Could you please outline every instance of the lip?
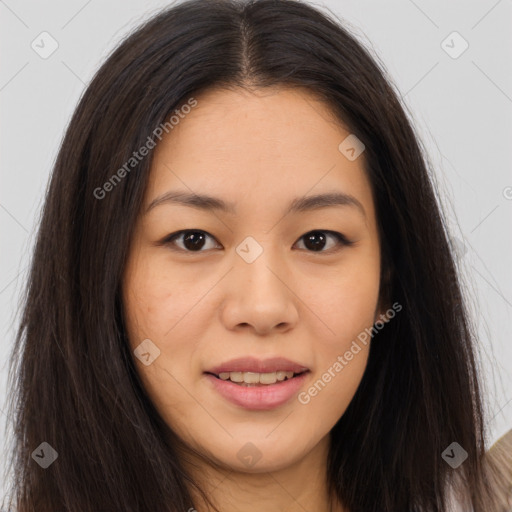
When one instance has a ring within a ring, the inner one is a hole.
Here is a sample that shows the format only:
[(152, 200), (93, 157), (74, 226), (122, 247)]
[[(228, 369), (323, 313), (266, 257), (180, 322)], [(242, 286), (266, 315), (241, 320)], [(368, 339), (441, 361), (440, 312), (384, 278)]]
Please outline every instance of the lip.
[(237, 406), (250, 410), (268, 410), (276, 408), (285, 404), (295, 395), (303, 385), (305, 380), (310, 372), (307, 371), (288, 380), (269, 385), (248, 387), (237, 384), (227, 380), (222, 380), (214, 375), (209, 373), (205, 373), (206, 378), (217, 392), (225, 399)]
[(226, 362), (207, 370), (204, 372), (218, 375), (223, 372), (244, 372), (267, 373), (275, 372), (280, 370), (285, 371), (292, 371), (295, 373), (299, 373), (309, 369), (309, 368), (301, 364), (285, 358), (279, 357), (262, 360), (252, 357), (241, 357)]

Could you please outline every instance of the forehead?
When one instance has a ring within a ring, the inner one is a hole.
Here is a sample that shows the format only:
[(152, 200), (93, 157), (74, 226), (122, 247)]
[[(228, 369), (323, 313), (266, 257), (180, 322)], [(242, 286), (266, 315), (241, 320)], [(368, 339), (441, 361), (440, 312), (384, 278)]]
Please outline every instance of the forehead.
[(234, 90), (217, 88), (207, 91), (196, 97), (197, 105), (175, 125), (157, 149), (157, 153), (167, 149), (175, 152), (184, 149), (190, 149), (189, 144), (199, 144), (198, 151), (214, 151), (219, 155), (226, 155), (232, 158), (241, 150), (258, 151), (262, 160), (266, 154), (260, 152), (264, 145), (267, 154), (275, 155), (278, 151), (288, 150), (287, 159), (310, 155), (309, 147), (313, 151), (332, 149), (332, 142), (338, 140), (341, 134), (349, 135), (349, 131), (333, 114), (327, 105), (306, 89), (274, 87), (270, 88), (247, 90), (238, 88)]
[(213, 89), (196, 96), (197, 105), (186, 114), (182, 114), (179, 120), (156, 147), (146, 199), (146, 206), (157, 196), (172, 189), (192, 193), (206, 193), (227, 198), (230, 202), (244, 202), (255, 197), (269, 206), (271, 202), (288, 203), (292, 198), (335, 190), (356, 196), (369, 215), (373, 216), (373, 201), (370, 184), (364, 169), (364, 152), (356, 160), (350, 161), (339, 149), (340, 144), (351, 132), (334, 115), (325, 103), (306, 89), (269, 88), (249, 91), (242, 89)]

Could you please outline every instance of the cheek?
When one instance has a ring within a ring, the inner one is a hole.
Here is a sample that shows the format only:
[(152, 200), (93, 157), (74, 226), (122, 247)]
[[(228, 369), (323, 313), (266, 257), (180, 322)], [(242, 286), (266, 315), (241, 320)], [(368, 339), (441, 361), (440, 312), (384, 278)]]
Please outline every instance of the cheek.
[(139, 257), (129, 266), (124, 283), (124, 301), (129, 342), (132, 353), (146, 338), (152, 341), (159, 351), (158, 357), (150, 364), (146, 366), (137, 357), (133, 358), (146, 390), (159, 410), (178, 418), (185, 416), (190, 407), (190, 397), (183, 387), (190, 388), (190, 379), (196, 369), (194, 366), (202, 333), (207, 332), (209, 318), (199, 313), (205, 302), (203, 297), (213, 283), (208, 286), (198, 286), (196, 282), (182, 272), (174, 270), (167, 264), (159, 263), (158, 258), (146, 259)]
[(373, 257), (367, 259), (363, 258), (343, 268), (338, 268), (329, 275), (325, 275), (321, 278), (313, 277), (305, 281), (301, 294), (305, 298), (305, 302), (321, 321), (320, 326), (316, 333), (310, 333), (313, 338), (320, 336), (324, 343), (324, 348), (332, 355), (333, 351), (345, 351), (353, 339), (367, 328), (373, 326), (378, 302), (380, 273), (378, 262)]
[(360, 345), (360, 351), (349, 361), (341, 363), (334, 358), (328, 365), (319, 371), (304, 390), (298, 396), (299, 408), (303, 408), (304, 427), (310, 435), (323, 431), (330, 431), (337, 422), (343, 415), (353, 398), (361, 381), (367, 363), (369, 346)]
[(308, 301), (313, 305), (312, 310), (318, 313), (323, 328), (310, 334), (315, 341), (316, 364), (313, 378), (299, 399), (300, 403), (311, 410), (311, 429), (320, 428), (320, 423), (324, 421), (335, 423), (347, 408), (359, 385), (366, 367), (378, 300), (380, 271), (378, 261), (372, 253), (366, 258), (362, 257), (356, 262), (352, 262), (341, 271), (336, 268), (336, 273), (323, 281), (322, 294), (315, 292), (318, 282), (314, 289), (310, 280)]
[(158, 258), (154, 258), (150, 261), (140, 256), (129, 268), (126, 274), (124, 300), (127, 322), (131, 339), (138, 340), (141, 336), (152, 338), (156, 340), (176, 339), (175, 333), (179, 331), (183, 320), (188, 316), (199, 303), (204, 293), (203, 286), (197, 286), (197, 282), (184, 275), (167, 263), (161, 262)]
[[(127, 268), (123, 284), (123, 295), (127, 332), (132, 353), (144, 340), (149, 339), (159, 350), (158, 356), (148, 365), (143, 364), (136, 356), (133, 359), (145, 389), (156, 408), (164, 414), (166, 420), (172, 420), (168, 415), (172, 412), (173, 419), (185, 416), (190, 406), (190, 398), (179, 383), (187, 381), (191, 357), (195, 347), (190, 338), (190, 326), (187, 315), (200, 298), (193, 286), (180, 283), (182, 276), (169, 273), (169, 269), (154, 260), (150, 263), (140, 255), (131, 261)], [(188, 329), (189, 337), (183, 333)]]
[(313, 433), (328, 425), (332, 427), (344, 413), (354, 396), (360, 383), (367, 365), (375, 310), (378, 296), (378, 286), (371, 280), (364, 281), (359, 280), (357, 286), (352, 287), (344, 286), (340, 288), (333, 287), (327, 296), (322, 313), (322, 320), (330, 327), (323, 330), (324, 334), (318, 337), (318, 332), (312, 337), (316, 340), (315, 347), (315, 369), (310, 381), (298, 398), (299, 403), (306, 408), (308, 420), (306, 428)]

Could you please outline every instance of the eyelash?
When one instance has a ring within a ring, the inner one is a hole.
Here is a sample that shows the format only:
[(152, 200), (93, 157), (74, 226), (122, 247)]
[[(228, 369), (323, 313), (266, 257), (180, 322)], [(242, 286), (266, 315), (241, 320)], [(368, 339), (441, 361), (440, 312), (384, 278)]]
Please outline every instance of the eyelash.
[[(198, 254), (202, 252), (206, 252), (209, 250), (204, 250), (192, 251), (178, 247), (174, 243), (174, 241), (184, 234), (191, 233), (197, 233), (204, 234), (214, 239), (216, 238), (207, 232), (199, 229), (188, 229), (172, 233), (167, 236), (161, 241), (159, 245), (164, 245), (168, 246), (173, 250), (174, 250), (191, 254)], [(301, 240), (306, 236), (310, 234), (317, 233), (328, 234), (337, 239), (338, 246), (327, 250), (315, 251), (305, 251), (315, 254), (329, 254), (341, 249), (342, 246), (352, 246), (355, 242), (347, 239), (343, 234), (335, 231), (327, 230), (311, 230), (300, 237), (299, 240)]]

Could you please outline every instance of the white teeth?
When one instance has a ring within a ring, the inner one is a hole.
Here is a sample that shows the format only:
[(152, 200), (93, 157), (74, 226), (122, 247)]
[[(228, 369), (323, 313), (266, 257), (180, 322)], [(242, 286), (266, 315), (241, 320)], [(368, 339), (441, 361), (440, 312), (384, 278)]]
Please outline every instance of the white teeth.
[(264, 373), (259, 375), (259, 382), (262, 384), (273, 384), (277, 381), (276, 372), (272, 372), (274, 373)]
[(295, 373), (291, 371), (279, 371), (275, 372), (267, 373), (243, 372), (223, 372), (218, 375), (221, 380), (230, 380), (237, 383), (256, 384), (273, 384), (279, 381), (283, 381), (286, 379), (284, 378), (291, 379)]
[(260, 374), (251, 372), (244, 372), (243, 375), (243, 380), (245, 383), (252, 384), (256, 384), (260, 382)]

